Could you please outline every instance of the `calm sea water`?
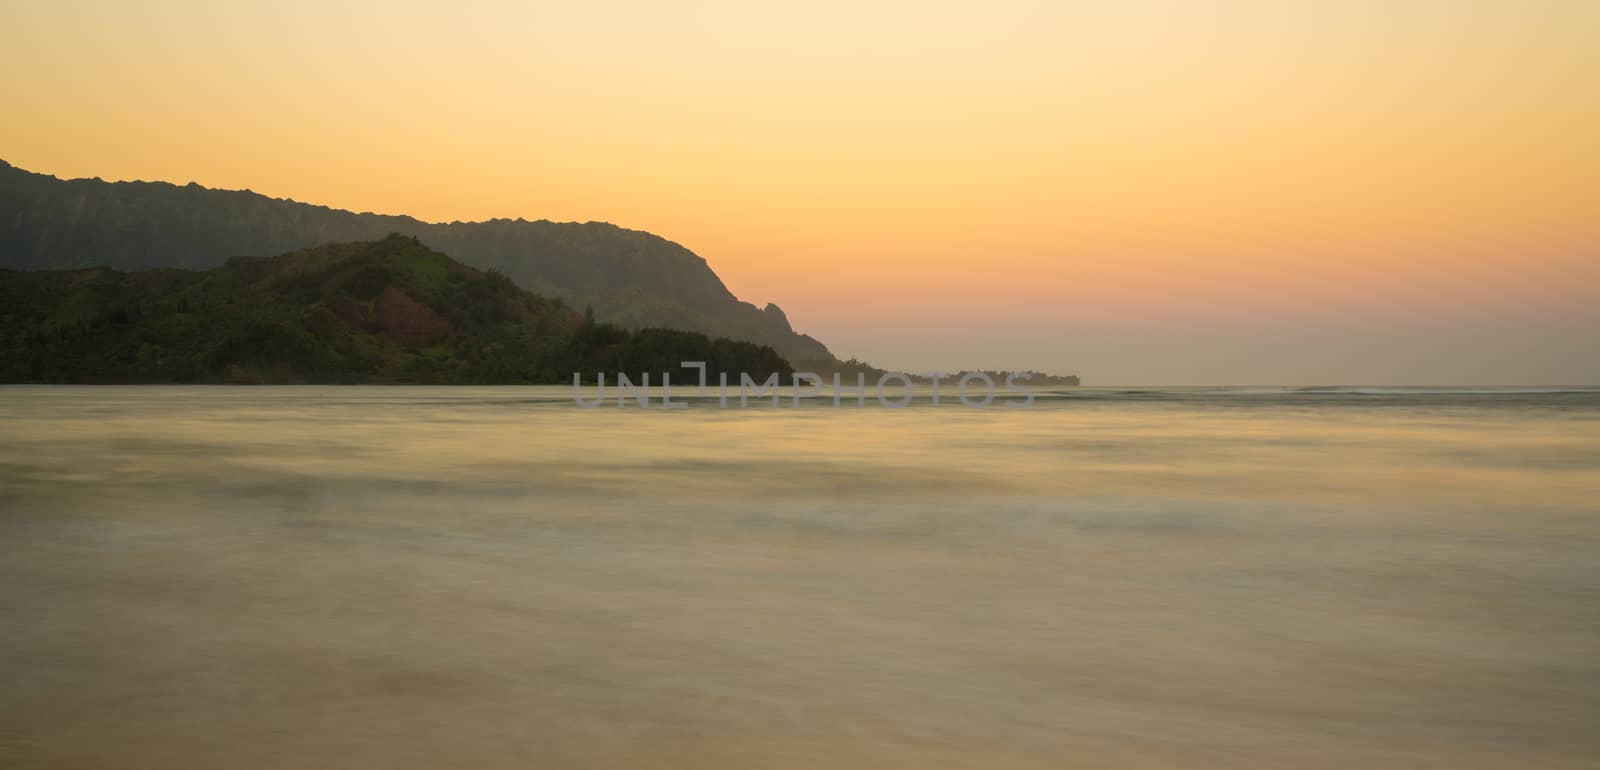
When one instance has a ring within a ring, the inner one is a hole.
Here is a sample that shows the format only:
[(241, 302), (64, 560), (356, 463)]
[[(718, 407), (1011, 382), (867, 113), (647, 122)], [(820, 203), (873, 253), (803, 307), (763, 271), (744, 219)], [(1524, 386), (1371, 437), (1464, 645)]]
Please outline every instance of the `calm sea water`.
[(1600, 391), (1070, 390), (1018, 411), (916, 403), (912, 408), (576, 409), (566, 388), (28, 388), (0, 388), (0, 766), (84, 768), (1590, 768), (1600, 763)]

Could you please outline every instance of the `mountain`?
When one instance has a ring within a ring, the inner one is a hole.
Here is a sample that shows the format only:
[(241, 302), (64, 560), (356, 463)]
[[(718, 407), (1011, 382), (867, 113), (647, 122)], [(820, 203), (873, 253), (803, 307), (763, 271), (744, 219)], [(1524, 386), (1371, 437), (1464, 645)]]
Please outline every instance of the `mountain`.
[(410, 217), (352, 212), (269, 197), (248, 191), (213, 190), (192, 183), (182, 186), (161, 182), (106, 182), (96, 179), (63, 180), (22, 170), (0, 160), (0, 269), (53, 270), (100, 267), (129, 271), (171, 268), (203, 270), (222, 266), (230, 257), (274, 255), (327, 243), (379, 239), (390, 233), (410, 235), (474, 268), (499, 271), (525, 289), (561, 299), (575, 307), (593, 306), (597, 318), (627, 328), (668, 327), (769, 345), (797, 366), (825, 371), (835, 363), (828, 349), (815, 339), (795, 332), (776, 304), (760, 308), (735, 298), (703, 259), (682, 246), (649, 233), (598, 223), (563, 223), (501, 219), (479, 222), (426, 223)]
[(377, 241), (331, 244), (266, 258), (235, 258), (206, 271), (167, 269), (131, 273), (102, 268), (59, 271), (0, 271), (0, 382), (274, 382), (569, 383), (573, 373), (626, 372), (636, 381), (647, 371), (658, 386), (664, 372), (684, 382), (696, 375), (680, 368), (680, 360), (707, 360), (709, 372), (787, 375), (793, 369), (771, 347), (667, 329), (629, 330), (585, 318), (562, 301), (525, 291), (500, 272), (476, 270), (429, 248), (413, 236), (396, 234)]

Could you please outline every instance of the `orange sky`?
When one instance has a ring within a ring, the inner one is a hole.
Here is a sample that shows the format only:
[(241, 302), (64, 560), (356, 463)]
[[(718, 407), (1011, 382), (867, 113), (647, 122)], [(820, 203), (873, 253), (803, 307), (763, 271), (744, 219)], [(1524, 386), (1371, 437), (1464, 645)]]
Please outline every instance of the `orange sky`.
[(443, 220), (512, 217), (610, 221), (668, 236), (703, 255), (740, 297), (781, 303), (796, 325), (846, 354), (894, 367), (1029, 366), (1079, 372), (1096, 382), (1600, 382), (1600, 173), (1600, 2), (1349, 2), (903, 3), (591, 2), (462, 2), (452, 4), (303, 2), (7, 3), (0, 47), (0, 159), (57, 176), (192, 181), (349, 208)]

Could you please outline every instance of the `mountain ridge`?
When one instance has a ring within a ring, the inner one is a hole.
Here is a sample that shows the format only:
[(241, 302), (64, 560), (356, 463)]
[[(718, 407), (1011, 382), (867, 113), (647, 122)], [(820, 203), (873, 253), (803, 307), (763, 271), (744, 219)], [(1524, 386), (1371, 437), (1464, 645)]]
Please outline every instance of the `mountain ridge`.
[(574, 373), (619, 372), (681, 375), (681, 360), (707, 361), (709, 371), (789, 374), (793, 369), (771, 347), (668, 329), (625, 330), (581, 315), (560, 300), (525, 291), (495, 271), (478, 271), (424, 245), (413, 236), (395, 234), (378, 241), (328, 244), (271, 257), (237, 257), (207, 271), (175, 269), (123, 272), (101, 267), (60, 271), (0, 271), (0, 382), (69, 383), (381, 383), (497, 384), (570, 382)]
[(161, 181), (107, 181), (97, 178), (64, 179), (29, 171), (0, 160), (0, 268), (31, 270), (104, 266), (119, 270), (214, 268), (234, 256), (267, 256), (328, 243), (376, 239), (393, 232), (411, 235), (470, 266), (501, 271), (523, 288), (564, 300), (576, 307), (593, 305), (597, 318), (627, 328), (669, 327), (769, 345), (798, 366), (832, 366), (836, 360), (821, 342), (794, 331), (784, 313), (738, 300), (704, 259), (682, 245), (652, 233), (603, 222), (561, 222), (502, 217), (479, 221), (427, 222), (409, 215), (358, 212), (259, 193)]

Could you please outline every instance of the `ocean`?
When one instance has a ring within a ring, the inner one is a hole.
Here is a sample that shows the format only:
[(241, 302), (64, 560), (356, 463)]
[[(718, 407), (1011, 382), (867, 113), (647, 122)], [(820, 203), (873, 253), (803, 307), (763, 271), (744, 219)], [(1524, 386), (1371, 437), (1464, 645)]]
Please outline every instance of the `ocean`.
[(678, 410), (575, 406), (570, 387), (28, 387), (0, 387), (0, 768), (180, 768), (1589, 768), (1600, 766), (1600, 389), (1394, 388), (1069, 389), (1041, 391), (1030, 408), (966, 408), (919, 391), (909, 408), (820, 404), (719, 409), (713, 396)]

